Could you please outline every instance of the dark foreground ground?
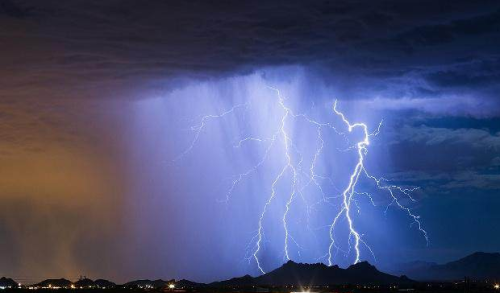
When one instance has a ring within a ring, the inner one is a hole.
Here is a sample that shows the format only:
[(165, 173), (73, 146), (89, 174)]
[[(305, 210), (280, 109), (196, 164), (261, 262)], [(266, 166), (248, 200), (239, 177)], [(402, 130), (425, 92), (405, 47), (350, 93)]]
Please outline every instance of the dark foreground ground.
[(446, 293), (451, 292), (455, 293), (460, 292), (483, 292), (500, 293), (500, 290), (495, 288), (494, 284), (482, 283), (475, 283), (466, 285), (462, 283), (421, 283), (407, 288), (389, 287), (376, 287), (348, 285), (344, 286), (328, 287), (296, 288), (298, 287), (253, 287), (231, 288), (216, 288), (212, 287), (194, 288), (178, 288), (173, 290), (166, 288), (150, 289), (128, 288), (120, 287), (109, 289), (36, 289), (35, 290), (23, 288), (17, 289), (10, 289), (0, 290), (0, 292), (11, 293), (34, 293), (34, 291), (38, 293), (169, 293), (193, 293), (197, 292), (202, 293), (216, 292), (227, 293), (239, 293), (266, 292), (279, 293), (302, 292), (309, 292), (313, 293), (328, 292), (334, 293), (335, 292), (344, 293), (353, 292), (370, 292), (374, 293), (391, 292), (439, 292)]

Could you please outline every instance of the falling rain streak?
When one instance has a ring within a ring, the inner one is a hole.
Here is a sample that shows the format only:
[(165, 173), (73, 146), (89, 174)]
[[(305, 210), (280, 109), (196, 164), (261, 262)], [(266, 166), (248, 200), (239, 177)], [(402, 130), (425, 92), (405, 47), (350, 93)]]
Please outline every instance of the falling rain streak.
[[(237, 186), (246, 178), (259, 171), (268, 161), (271, 150), (276, 147), (282, 148), (281, 152), (284, 158), (284, 163), (269, 187), (270, 193), (260, 212), (257, 224), (257, 230), (249, 245), (248, 260), (254, 260), (260, 272), (265, 273), (260, 257), (263, 249), (265, 227), (264, 220), (268, 212), (269, 207), (278, 195), (286, 197), (284, 209), (281, 218), (284, 234), (283, 244), (284, 260), (290, 260), (290, 245), (294, 244), (298, 250), (303, 249), (290, 231), (290, 224), (288, 220), (292, 204), (299, 196), (305, 204), (309, 215), (312, 205), (321, 205), (338, 206), (338, 211), (332, 214), (330, 223), (328, 227), (328, 236), (330, 240), (327, 252), (323, 258), (331, 267), (335, 262), (335, 252), (342, 251), (346, 254), (352, 253), (354, 257), (353, 263), (357, 263), (362, 259), (361, 250), (362, 244), (375, 259), (374, 252), (363, 238), (363, 234), (357, 229), (356, 222), (352, 215), (354, 205), (360, 213), (360, 210), (355, 197), (360, 196), (367, 197), (371, 204), (375, 205), (374, 194), (370, 192), (357, 190), (359, 179), (363, 176), (373, 182), (382, 197), (384, 192), (389, 198), (387, 207), (394, 206), (404, 211), (428, 242), (428, 236), (422, 225), (419, 216), (413, 213), (409, 207), (402, 203), (402, 199), (416, 201), (411, 195), (418, 187), (406, 187), (395, 185), (385, 178), (372, 176), (366, 169), (364, 162), (367, 156), (371, 138), (377, 135), (381, 131), (382, 121), (372, 131), (366, 123), (352, 123), (339, 108), (337, 100), (333, 101), (333, 110), (332, 115), (337, 117), (338, 125), (331, 122), (317, 121), (305, 113), (296, 113), (287, 103), (287, 98), (276, 88), (268, 87), (270, 96), (275, 99), (279, 112), (274, 114), (280, 119), (271, 137), (260, 137), (248, 136), (241, 139), (235, 144), (227, 147), (239, 148), (250, 142), (265, 144), (265, 150), (262, 156), (248, 169), (234, 176), (223, 201), (228, 204)], [(328, 182), (332, 185), (333, 179), (317, 173), (316, 168), (321, 155), (330, 149), (326, 146), (324, 136), (333, 134), (339, 136), (345, 141), (349, 143), (349, 147), (341, 152), (356, 152), (356, 160), (353, 166), (344, 167), (348, 180), (340, 191), (331, 195), (324, 191), (322, 181)], [(201, 117), (198, 123), (190, 127), (195, 134), (188, 146), (173, 160), (177, 162), (190, 153), (196, 145), (207, 125), (214, 120), (220, 120), (229, 115), (240, 115), (242, 111), (248, 111), (251, 102), (236, 105), (220, 113), (210, 114)], [(297, 123), (304, 123), (316, 129), (316, 141), (310, 143), (315, 146), (313, 156), (306, 167), (304, 158), (287, 126), (292, 120)], [(347, 250), (342, 250), (337, 244), (336, 230), (341, 223), (341, 219), (347, 222)], [(321, 196), (320, 200), (311, 205), (307, 204), (305, 189), (312, 185)], [(357, 129), (361, 130), (362, 135), (360, 140), (354, 144), (350, 142), (350, 134)], [(284, 194), (278, 189), (278, 185), (285, 181), (290, 189)]]

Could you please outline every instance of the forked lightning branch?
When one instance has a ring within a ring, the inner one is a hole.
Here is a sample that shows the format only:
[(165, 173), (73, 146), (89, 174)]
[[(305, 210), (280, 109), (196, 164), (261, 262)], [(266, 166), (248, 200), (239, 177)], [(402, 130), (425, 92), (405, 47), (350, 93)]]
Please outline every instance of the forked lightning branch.
[[(260, 257), (264, 248), (263, 244), (265, 228), (264, 221), (271, 205), (278, 197), (283, 197), (285, 204), (283, 213), (280, 217), (284, 231), (283, 248), (285, 259), (290, 260), (290, 245), (295, 245), (300, 249), (299, 245), (290, 231), (289, 217), (292, 203), (300, 196), (303, 200), (307, 195), (304, 191), (307, 187), (312, 186), (317, 189), (322, 199), (315, 204), (334, 205), (339, 207), (337, 212), (331, 215), (331, 221), (328, 227), (329, 246), (325, 256), (328, 265), (333, 265), (335, 261), (335, 251), (339, 250), (336, 229), (343, 224), (347, 226), (349, 246), (347, 252), (351, 251), (354, 257), (354, 264), (361, 260), (361, 246), (365, 247), (374, 257), (374, 253), (363, 237), (352, 214), (354, 209), (359, 210), (356, 201), (356, 196), (366, 196), (373, 205), (375, 194), (357, 190), (360, 178), (364, 177), (373, 182), (380, 194), (389, 198), (389, 204), (403, 210), (422, 234), (427, 242), (428, 236), (421, 223), (419, 216), (413, 213), (411, 209), (404, 204), (404, 199), (415, 201), (411, 193), (418, 188), (407, 188), (392, 184), (389, 180), (372, 176), (365, 167), (365, 160), (368, 154), (371, 138), (379, 133), (382, 123), (372, 130), (367, 124), (359, 122), (354, 123), (349, 120), (340, 109), (339, 103), (335, 100), (332, 107), (332, 114), (339, 120), (339, 124), (335, 126), (331, 123), (318, 121), (303, 113), (296, 113), (286, 104), (287, 100), (278, 89), (269, 87), (270, 96), (275, 99), (279, 110), (279, 121), (273, 134), (267, 138), (250, 136), (239, 140), (237, 144), (227, 146), (238, 148), (249, 142), (255, 142), (265, 144), (263, 155), (248, 169), (241, 173), (235, 174), (225, 197), (227, 203), (241, 182), (261, 169), (269, 159), (271, 150), (275, 148), (282, 148), (284, 162), (276, 176), (272, 178), (267, 199), (263, 205), (256, 224), (256, 233), (250, 244), (249, 260), (254, 260), (260, 272), (265, 273)], [(346, 138), (349, 133), (360, 130), (362, 134), (361, 139), (348, 148), (356, 153), (355, 163), (351, 166), (346, 166), (344, 171), (348, 179), (340, 189), (339, 194), (327, 195), (320, 181), (330, 181), (334, 179), (317, 173), (316, 168), (322, 154), (328, 150), (325, 144), (325, 137), (330, 134), (341, 135)], [(306, 123), (315, 130), (314, 154), (308, 165), (304, 166), (305, 162), (287, 126), (292, 123)], [(179, 160), (190, 153), (196, 145), (207, 124), (230, 115), (238, 115), (240, 111), (248, 111), (249, 102), (236, 105), (220, 113), (210, 114), (204, 116), (200, 119), (198, 124), (191, 127), (194, 134), (191, 142), (175, 160)], [(281, 192), (277, 186), (289, 185), (286, 192)]]

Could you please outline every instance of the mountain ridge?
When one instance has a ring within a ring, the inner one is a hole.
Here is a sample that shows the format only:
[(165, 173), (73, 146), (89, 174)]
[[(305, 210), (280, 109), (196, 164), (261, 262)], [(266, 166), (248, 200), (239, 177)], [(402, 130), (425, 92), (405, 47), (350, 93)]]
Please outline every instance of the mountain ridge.
[(399, 277), (381, 272), (374, 266), (366, 262), (362, 262), (352, 265), (345, 269), (335, 266), (330, 267), (322, 263), (309, 264), (299, 263), (289, 261), (280, 267), (270, 272), (260, 276), (254, 277), (247, 275), (238, 278), (234, 278), (224, 281), (210, 283), (209, 286), (214, 287), (247, 286), (264, 286), (269, 285), (276, 286), (293, 285), (324, 286), (333, 285), (356, 284), (366, 285), (370, 284), (385, 285), (393, 285), (411, 284), (416, 282), (404, 276)]
[[(426, 281), (432, 281), (436, 280), (443, 281), (459, 280), (466, 277), (477, 280), (500, 279), (500, 253), (475, 252), (459, 259), (442, 264), (419, 262), (414, 262), (400, 265), (403, 266), (393, 272), (407, 275), (415, 280)], [(416, 263), (420, 265), (415, 266)]]
[(10, 278), (9, 278), (4, 277), (0, 278), (0, 288), (6, 289), (7, 288), (14, 288), (18, 287), (18, 283), (12, 279)]
[[(397, 285), (413, 284), (419, 281), (452, 281), (461, 280), (466, 277), (476, 280), (500, 280), (500, 253), (476, 252), (459, 259), (441, 264), (432, 262), (416, 261), (403, 264), (399, 269), (386, 272), (380, 271), (373, 265), (365, 261), (350, 266), (344, 269), (336, 265), (328, 266), (323, 263), (297, 263), (293, 261), (288, 261), (281, 266), (265, 274), (254, 277), (248, 274), (243, 276), (209, 283), (201, 283), (183, 279), (177, 281), (172, 279), (167, 281), (160, 279), (156, 280), (142, 279), (127, 282), (119, 286), (124, 287), (138, 287), (159, 288), (174, 284), (178, 288), (226, 287), (265, 286), (298, 285), (316, 285), (321, 286), (350, 284), (365, 285), (365, 284), (386, 285), (390, 284)], [(47, 279), (32, 286), (45, 287), (69, 287), (73, 284), (78, 286), (87, 287), (109, 288), (117, 286), (115, 283), (106, 280), (98, 279), (94, 281), (87, 279), (80, 280), (74, 283), (66, 279)], [(3, 277), (0, 281), (0, 287), (16, 287), (18, 283), (11, 279)]]

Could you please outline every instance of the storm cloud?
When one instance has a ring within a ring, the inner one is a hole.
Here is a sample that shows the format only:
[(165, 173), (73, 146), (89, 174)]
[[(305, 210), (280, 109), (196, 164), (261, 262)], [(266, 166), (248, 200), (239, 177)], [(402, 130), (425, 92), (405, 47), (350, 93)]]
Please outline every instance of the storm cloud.
[(247, 73), (266, 66), (299, 65), (315, 68), (328, 80), (337, 79), (346, 89), (342, 99), (370, 99), (374, 97), (389, 99), (421, 99), (450, 98), (460, 101), (471, 96), (487, 107), (465, 111), (442, 109), (464, 115), (498, 115), (498, 76), (499, 4), (494, 1), (456, 1), (452, 4), (441, 1), (380, 1), (376, 3), (369, 1), (265, 1), (246, 3), (230, 1), (135, 1), (131, 0), (97, 1), (70, 1), (63, 4), (57, 1), (22, 1), (2, 0), (1, 12), (3, 53), (0, 73), (3, 96), (30, 96), (34, 93), (63, 98), (148, 98), (151, 94), (182, 86), (182, 80), (188, 78), (203, 79)]
[[(80, 273), (123, 281), (129, 278), (183, 277), (206, 281), (255, 271), (241, 264), (240, 252), (226, 253), (239, 244), (233, 239), (223, 239), (219, 245), (211, 242), (213, 235), (224, 235), (217, 224), (227, 222), (222, 211), (213, 216), (209, 210), (223, 210), (215, 203), (222, 190), (213, 183), (247, 160), (237, 161), (221, 145), (248, 128), (246, 119), (228, 119), (230, 126), (215, 123), (200, 139), (200, 146), (181, 168), (170, 161), (193, 140), (189, 129), (202, 115), (218, 113), (265, 92), (265, 85), (277, 86), (304, 112), (328, 112), (335, 97), (352, 117), (375, 125), (384, 117), (383, 131), (372, 144), (378, 160), (370, 163), (392, 179), (421, 187), (417, 208), (428, 226), (432, 242), (427, 250), (411, 235), (404, 241), (381, 258), (382, 264), (396, 257), (404, 260), (425, 259), (443, 261), (479, 249), (497, 249), (500, 237), (479, 235), (490, 227), (474, 227), (463, 219), (485, 210), (483, 217), (492, 217), (492, 226), (500, 223), (494, 212), (483, 207), (498, 205), (500, 158), (500, 7), (499, 1), (399, 1), (393, 0), (371, 1), (282, 1), (44, 0), (0, 0), (0, 202), (8, 211), (0, 216), (1, 273), (29, 281), (57, 275), (74, 278)], [(255, 227), (246, 222), (244, 228), (228, 226), (229, 231), (243, 238)], [(212, 223), (200, 233), (207, 239), (192, 242), (194, 226)], [(464, 229), (451, 233), (440, 224), (450, 222)], [(271, 117), (260, 107), (258, 126)], [(222, 165), (219, 178), (209, 167)], [(216, 271), (205, 269), (216, 261), (221, 265)], [(475, 238), (476, 246), (460, 239)], [(453, 251), (437, 256), (433, 251)], [(207, 160), (205, 151), (214, 156)]]

